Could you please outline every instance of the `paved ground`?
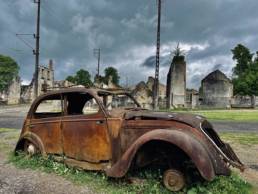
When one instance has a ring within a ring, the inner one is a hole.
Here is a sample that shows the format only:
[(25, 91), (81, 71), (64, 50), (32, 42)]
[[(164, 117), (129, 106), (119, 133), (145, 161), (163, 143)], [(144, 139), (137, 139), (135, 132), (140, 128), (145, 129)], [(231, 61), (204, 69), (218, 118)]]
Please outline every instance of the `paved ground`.
[[(29, 105), (23, 105), (21, 106), (0, 106), (0, 128), (8, 128), (21, 129), (23, 124), (24, 119), (29, 109)], [(228, 121), (211, 121), (214, 127), (217, 131), (229, 131), (258, 132), (258, 122), (240, 122), (232, 121), (234, 122)]]

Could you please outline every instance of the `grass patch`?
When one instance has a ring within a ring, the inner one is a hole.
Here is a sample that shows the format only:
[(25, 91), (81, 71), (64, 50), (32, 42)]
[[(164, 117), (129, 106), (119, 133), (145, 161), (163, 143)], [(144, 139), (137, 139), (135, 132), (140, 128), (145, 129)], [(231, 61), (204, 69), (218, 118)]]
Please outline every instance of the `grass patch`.
[(4, 128), (0, 128), (0, 133), (4, 133), (14, 131), (15, 129)]
[[(64, 177), (69, 180), (77, 184), (82, 184), (86, 185), (92, 189), (99, 192), (120, 194), (129, 193), (139, 193), (143, 194), (160, 193), (169, 194), (170, 192), (164, 188), (161, 182), (162, 178), (161, 172), (158, 170), (155, 172), (149, 170), (145, 170), (139, 171), (132, 175), (131, 176), (137, 177), (143, 180), (141, 183), (135, 184), (129, 184), (126, 178), (120, 179), (113, 179), (106, 177), (104, 173), (98, 172), (90, 172), (67, 167), (65, 164), (56, 162), (50, 156), (48, 159), (44, 159), (40, 156), (35, 156), (31, 158), (21, 153), (16, 156), (11, 154), (9, 161), (19, 168), (29, 168), (42, 171), (49, 173), (54, 173)], [(251, 185), (242, 180), (238, 175), (234, 174), (229, 177), (217, 177), (213, 182), (198, 183), (189, 186), (182, 191), (177, 193), (184, 194), (182, 193), (193, 194), (208, 194), (206, 193), (215, 194), (227, 193), (236, 194), (243, 193), (247, 194), (251, 193)]]
[(220, 132), (220, 137), (227, 142), (232, 143), (230, 142), (244, 145), (258, 145), (258, 133), (241, 133), (235, 132), (237, 133), (231, 132)]
[[(174, 112), (179, 112), (196, 114), (201, 115), (211, 120), (219, 120), (238, 121), (245, 121), (250, 122), (248, 121), (254, 122), (258, 122), (258, 110), (195, 110), (187, 111), (177, 110)], [(173, 113), (173, 110), (172, 111)]]
[(13, 149), (18, 139), (20, 131), (18, 130), (12, 129), (0, 128), (0, 151), (5, 153), (11, 151), (9, 150)]

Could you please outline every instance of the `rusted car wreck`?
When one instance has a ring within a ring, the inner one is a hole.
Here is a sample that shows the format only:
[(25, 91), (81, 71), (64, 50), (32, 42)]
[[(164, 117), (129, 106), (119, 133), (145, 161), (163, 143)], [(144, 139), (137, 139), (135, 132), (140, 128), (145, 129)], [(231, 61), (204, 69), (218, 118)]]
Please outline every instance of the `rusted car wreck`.
[(230, 175), (230, 166), (236, 167), (243, 171), (244, 166), (233, 151), (229, 144), (223, 142), (207, 120), (201, 116), (186, 114), (167, 112), (153, 112), (148, 110), (142, 109), (135, 99), (125, 92), (100, 90), (100, 89), (71, 88), (63, 90), (49, 92), (37, 98), (33, 103), (29, 111), (26, 119), (18, 142), (15, 151), (22, 150), (30, 154), (40, 153), (44, 156), (49, 155), (53, 155), (68, 164), (89, 170), (104, 170), (107, 176), (117, 178), (125, 176), (130, 169), (144, 167), (150, 165), (158, 165), (164, 169), (163, 183), (170, 191), (177, 191), (182, 189), (186, 183), (187, 169), (190, 164), (198, 172), (203, 179), (209, 181), (213, 180), (216, 175)]

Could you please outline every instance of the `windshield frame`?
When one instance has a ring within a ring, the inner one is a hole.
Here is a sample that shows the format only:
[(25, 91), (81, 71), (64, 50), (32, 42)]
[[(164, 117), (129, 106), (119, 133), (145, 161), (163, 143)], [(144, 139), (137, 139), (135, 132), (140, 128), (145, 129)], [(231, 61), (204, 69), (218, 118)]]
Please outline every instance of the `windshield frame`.
[[(138, 108), (142, 108), (140, 104), (137, 101), (130, 93), (121, 91), (114, 92), (104, 91), (98, 91), (97, 93), (99, 98), (102, 99), (103, 97), (102, 103), (104, 108), (107, 110), (106, 104), (105, 104), (103, 96), (104, 97), (116, 95), (124, 95), (128, 97), (134, 102), (137, 107)], [(120, 107), (123, 108), (127, 108), (125, 107)]]

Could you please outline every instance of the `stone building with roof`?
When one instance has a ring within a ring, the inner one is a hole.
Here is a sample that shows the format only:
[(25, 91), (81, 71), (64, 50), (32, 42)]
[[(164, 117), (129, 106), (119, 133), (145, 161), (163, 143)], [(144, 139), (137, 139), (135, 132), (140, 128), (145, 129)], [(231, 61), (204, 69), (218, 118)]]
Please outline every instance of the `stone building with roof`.
[(230, 108), (231, 106), (231, 100), (233, 96), (233, 85), (230, 79), (223, 73), (219, 70), (216, 70), (207, 75), (201, 82), (200, 95), (200, 106), (204, 107), (225, 108)]

